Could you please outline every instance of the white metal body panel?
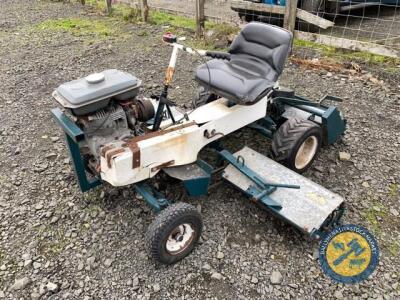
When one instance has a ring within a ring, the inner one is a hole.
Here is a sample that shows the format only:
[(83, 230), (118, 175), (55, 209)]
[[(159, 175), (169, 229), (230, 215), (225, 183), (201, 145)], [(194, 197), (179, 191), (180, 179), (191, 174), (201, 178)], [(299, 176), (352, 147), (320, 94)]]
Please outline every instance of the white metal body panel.
[(198, 124), (202, 124), (222, 117), (232, 112), (231, 108), (227, 107), (228, 102), (229, 101), (224, 98), (222, 98), (217, 100), (207, 104), (208, 105), (201, 106), (195, 110), (190, 114), (190, 119), (194, 121)]
[[(185, 121), (185, 123), (195, 122), (192, 126), (187, 127), (139, 141), (137, 145), (140, 150), (140, 166), (133, 168), (133, 153), (131, 149), (120, 142), (117, 142), (105, 145), (115, 147), (112, 149), (121, 148), (125, 150), (123, 152), (115, 154), (109, 162), (105, 157), (101, 156), (101, 175), (102, 179), (115, 186), (122, 186), (138, 182), (153, 177), (159, 170), (157, 167), (167, 163), (171, 163), (167, 166), (178, 166), (195, 162), (201, 149), (208, 144), (265, 116), (267, 107), (268, 97), (265, 97), (251, 106), (238, 105), (228, 107), (228, 100), (223, 98), (207, 104), (198, 108), (189, 115), (189, 121)], [(203, 133), (207, 130), (211, 134), (214, 129), (216, 135), (210, 138), (206, 138)]]

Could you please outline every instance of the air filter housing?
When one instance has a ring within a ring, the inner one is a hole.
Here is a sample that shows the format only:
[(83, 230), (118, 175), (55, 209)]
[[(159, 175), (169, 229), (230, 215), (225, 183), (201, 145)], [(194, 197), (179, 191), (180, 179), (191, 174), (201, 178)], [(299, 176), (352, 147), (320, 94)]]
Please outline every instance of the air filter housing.
[(53, 92), (53, 96), (63, 107), (71, 109), (75, 115), (83, 115), (92, 113), (107, 106), (112, 97), (116, 100), (125, 100), (134, 98), (138, 93), (141, 82), (138, 78), (128, 73), (114, 69), (110, 69), (102, 72), (89, 75), (89, 76), (68, 82), (61, 85)]

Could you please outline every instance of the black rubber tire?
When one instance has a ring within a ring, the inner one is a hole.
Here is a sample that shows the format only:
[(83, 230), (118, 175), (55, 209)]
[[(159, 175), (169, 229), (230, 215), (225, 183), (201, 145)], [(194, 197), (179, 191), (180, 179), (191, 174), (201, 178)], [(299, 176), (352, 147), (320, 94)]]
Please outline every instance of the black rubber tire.
[(192, 102), (192, 104), (193, 108), (197, 108), (201, 106), (211, 102), (218, 99), (218, 96), (212, 93), (208, 90), (207, 90), (202, 86), (201, 85), (198, 89), (197, 94), (194, 98)]
[[(321, 17), (323, 17), (326, 12), (325, 7), (325, 0), (302, 0), (301, 3), (300, 7), (301, 9)], [(302, 21), (301, 20), (298, 24), (298, 29), (302, 31), (309, 32), (318, 32), (320, 28), (318, 26)]]
[[(271, 155), (274, 160), (299, 173), (305, 172), (312, 164), (319, 152), (322, 144), (322, 130), (320, 126), (311, 121), (295, 118), (291, 118), (281, 125), (278, 130), (274, 133), (271, 146)], [(318, 144), (314, 155), (307, 165), (300, 169), (296, 167), (295, 161), (297, 153), (304, 141), (311, 136), (315, 136), (317, 140)]]
[[(175, 263), (187, 256), (194, 248), (200, 237), (202, 232), (203, 224), (201, 215), (194, 206), (179, 201), (178, 203), (172, 204), (159, 213), (154, 221), (150, 225), (146, 233), (145, 239), (148, 252), (153, 259), (163, 264), (167, 264), (167, 265)], [(190, 242), (183, 251), (176, 254), (172, 254), (166, 250), (166, 243), (170, 235), (175, 228), (184, 223), (189, 223), (194, 231), (194, 235)]]

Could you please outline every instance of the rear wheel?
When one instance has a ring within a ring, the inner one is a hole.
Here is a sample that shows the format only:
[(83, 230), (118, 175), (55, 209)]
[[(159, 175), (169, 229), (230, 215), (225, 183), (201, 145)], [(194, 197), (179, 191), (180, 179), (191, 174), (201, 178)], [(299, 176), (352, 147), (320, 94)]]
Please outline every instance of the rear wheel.
[(169, 206), (159, 213), (159, 214), (149, 227), (146, 236), (146, 242), (149, 253), (153, 259), (164, 264), (172, 264), (186, 257), (193, 249), (198, 240), (201, 235), (203, 223), (202, 222), (202, 217), (195, 207), (189, 204), (180, 202)]
[(271, 148), (271, 152), (274, 159), (291, 169), (299, 173), (303, 173), (309, 168), (319, 152), (322, 144), (322, 131), (320, 126), (308, 120), (303, 120), (295, 118), (287, 120), (274, 134)]

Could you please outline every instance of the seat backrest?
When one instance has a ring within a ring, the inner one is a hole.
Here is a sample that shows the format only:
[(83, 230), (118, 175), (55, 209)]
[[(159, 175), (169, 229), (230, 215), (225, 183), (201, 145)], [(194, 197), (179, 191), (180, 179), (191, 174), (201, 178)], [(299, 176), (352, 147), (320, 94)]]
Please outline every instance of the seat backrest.
[(269, 79), (275, 81), (278, 79), (279, 75), (283, 72), (285, 61), (290, 51), (292, 39), (292, 33), (279, 27), (267, 24), (256, 22), (251, 22), (244, 27), (230, 46), (229, 52), (233, 61), (237, 58), (254, 58), (259, 61), (265, 62), (268, 66), (270, 70), (266, 70)]

